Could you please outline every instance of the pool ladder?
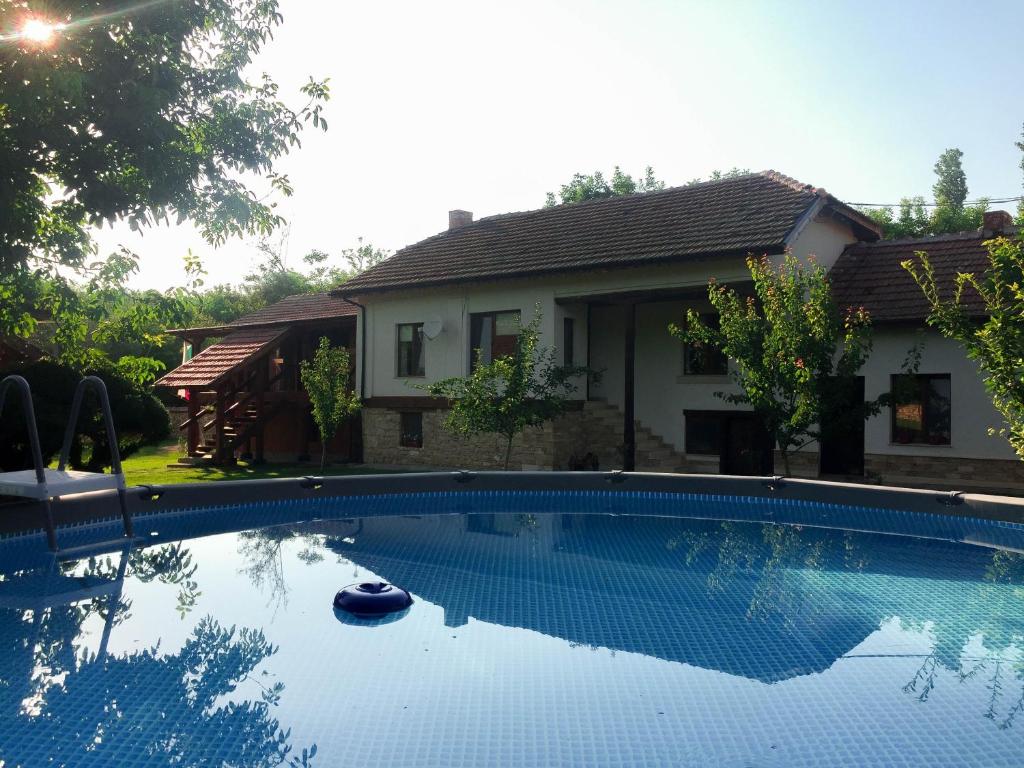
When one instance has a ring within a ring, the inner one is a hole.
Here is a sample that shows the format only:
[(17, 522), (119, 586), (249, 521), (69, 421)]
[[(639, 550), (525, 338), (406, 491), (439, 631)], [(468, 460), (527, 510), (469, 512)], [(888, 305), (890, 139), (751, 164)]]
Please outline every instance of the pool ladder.
[[(13, 387), (20, 391), (34, 468), (26, 471), (0, 473), (0, 495), (11, 495), (31, 498), (42, 502), (44, 509), (44, 524), (49, 548), (55, 552), (59, 551), (51, 503), (52, 499), (71, 494), (91, 491), (116, 490), (123, 522), (125, 538), (132, 539), (134, 535), (132, 521), (127, 505), (124, 477), (108, 394), (104, 382), (96, 376), (86, 376), (77, 384), (65, 432), (57, 469), (53, 470), (44, 467), (30, 387), (26, 379), (18, 375), (9, 375), (0, 382), (0, 416), (2, 416), (7, 393)], [(110, 449), (112, 470), (110, 474), (70, 470), (66, 470), (85, 392), (90, 387), (94, 388), (99, 398)]]

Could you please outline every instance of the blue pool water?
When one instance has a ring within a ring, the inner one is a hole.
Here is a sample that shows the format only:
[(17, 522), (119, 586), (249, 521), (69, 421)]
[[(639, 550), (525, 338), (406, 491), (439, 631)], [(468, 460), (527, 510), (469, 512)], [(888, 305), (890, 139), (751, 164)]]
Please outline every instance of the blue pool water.
[[(1021, 766), (1024, 754), (1024, 529), (1013, 525), (830, 506), (683, 496), (537, 493), (355, 498), (179, 513), (138, 519), (142, 544), (75, 560), (55, 561), (39, 536), (0, 542), (0, 765), (9, 766), (830, 766)], [(336, 614), (331, 603), (337, 588), (375, 576), (410, 589), (416, 603), (389, 621), (367, 622)], [(84, 528), (62, 533), (65, 546), (108, 538), (115, 529)]]

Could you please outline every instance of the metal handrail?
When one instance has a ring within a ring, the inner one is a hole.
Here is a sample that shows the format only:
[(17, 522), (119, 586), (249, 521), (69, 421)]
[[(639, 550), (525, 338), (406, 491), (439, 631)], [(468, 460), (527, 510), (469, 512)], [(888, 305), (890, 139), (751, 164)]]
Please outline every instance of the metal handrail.
[[(18, 388), (21, 393), (24, 413), (37, 483), (45, 489), (46, 485), (46, 479), (33, 403), (29, 384), (25, 378), (19, 375), (11, 374), (0, 381), (0, 415), (2, 415), (8, 390), (13, 386)], [(51, 550), (55, 551), (57, 547), (55, 526), (50, 501), (48, 497), (43, 500), (45, 519), (45, 527), (48, 544)]]
[(123, 475), (119, 452), (107, 390), (105, 384), (98, 376), (85, 376), (78, 384), (73, 397), (70, 414), (65, 433), (58, 466), (58, 471), (64, 471), (69, 458), (71, 446), (76, 430), (84, 394), (89, 385), (94, 385), (100, 398), (107, 436), (110, 444), (113, 474)]
[(19, 389), (22, 397), (23, 407), (37, 482), (42, 485), (46, 482), (38, 432), (30, 387), (25, 377), (11, 374), (0, 381), (0, 415), (2, 415), (8, 390), (13, 386)]
[(72, 442), (76, 431), (82, 403), (85, 391), (90, 385), (94, 387), (100, 399), (100, 403), (111, 454), (112, 474), (119, 476), (118, 493), (125, 531), (128, 537), (134, 537), (132, 521), (126, 505), (123, 472), (115, 428), (106, 385), (99, 377), (90, 375), (83, 378), (76, 387), (66, 428), (58, 465), (58, 471), (64, 471), (69, 458)]

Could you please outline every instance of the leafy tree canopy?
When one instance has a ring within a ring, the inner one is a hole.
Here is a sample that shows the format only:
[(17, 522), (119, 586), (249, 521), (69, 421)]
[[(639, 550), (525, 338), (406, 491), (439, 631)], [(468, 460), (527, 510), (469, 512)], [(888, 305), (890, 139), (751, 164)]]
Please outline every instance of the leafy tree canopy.
[(530, 324), (521, 327), (514, 352), (485, 364), (479, 357), (470, 376), (444, 379), (424, 387), (432, 396), (450, 399), (452, 404), (444, 426), (455, 434), (470, 435), (493, 433), (505, 439), (504, 470), (508, 469), (514, 437), (529, 427), (537, 427), (561, 414), (566, 407), (567, 399), (575, 390), (578, 377), (590, 374), (589, 370), (581, 366), (563, 365), (556, 362), (556, 350), (551, 347), (541, 347), (539, 342), (541, 315), (539, 305)]
[(622, 172), (619, 166), (615, 166), (610, 181), (606, 180), (601, 170), (590, 174), (576, 173), (568, 184), (562, 185), (557, 197), (553, 192), (547, 193), (545, 206), (550, 207), (559, 204), (568, 204), (623, 195), (660, 190), (665, 188), (665, 182), (657, 179), (651, 166), (646, 166), (643, 177), (636, 181), (630, 174)]
[[(0, 271), (0, 332), (25, 334), (32, 329), (40, 277), (59, 278), (58, 267), (84, 269), (96, 252), (88, 229), (123, 218), (135, 229), (162, 221), (192, 221), (210, 243), (221, 244), (231, 235), (267, 234), (281, 223), (270, 194), (292, 192), (287, 177), (274, 171), (274, 162), (296, 145), (306, 123), (326, 129), (321, 109), (329, 94), (326, 82), (309, 81), (302, 89), (306, 103), (293, 108), (281, 100), (278, 87), (267, 75), (252, 82), (243, 73), (282, 20), (276, 0), (220, 0), (156, 3), (125, 7), (122, 3), (75, 0), (50, 6), (47, 21), (62, 24), (45, 43), (17, 35), (18, 27), (33, 16), (24, 0), (0, 0), (0, 17), (8, 26), (0, 54)], [(254, 190), (243, 180), (254, 175), (262, 177), (266, 186)]]
[(922, 236), (974, 230), (982, 228), (983, 215), (988, 206), (987, 201), (983, 199), (972, 205), (966, 205), (968, 190), (966, 175), (962, 166), (963, 152), (952, 147), (941, 154), (934, 166), (936, 181), (933, 187), (934, 205), (929, 213), (928, 206), (923, 196), (903, 197), (896, 208), (887, 207), (866, 209), (862, 212), (882, 227), (884, 239)]
[(747, 175), (751, 173), (750, 169), (744, 168), (734, 167), (725, 171), (717, 169), (712, 171), (708, 178), (696, 177), (685, 184), (689, 186), (702, 183), (709, 181), (715, 181), (735, 178)]
[[(750, 405), (774, 436), (788, 475), (790, 453), (821, 437), (820, 425), (838, 391), (833, 382), (854, 377), (871, 351), (870, 318), (864, 308), (852, 308), (842, 315), (834, 302), (825, 270), (818, 264), (805, 265), (793, 255), (787, 255), (777, 269), (767, 257), (746, 259), (753, 282), (753, 295), (747, 296), (711, 281), (708, 290), (709, 300), (718, 314), (718, 328), (704, 321), (696, 310), (688, 310), (685, 326), (670, 325), (670, 332), (686, 344), (706, 345), (720, 350), (736, 364), (731, 374), (739, 387), (740, 394), (715, 393), (729, 403)], [(879, 411), (882, 399), (864, 404), (863, 419)]]

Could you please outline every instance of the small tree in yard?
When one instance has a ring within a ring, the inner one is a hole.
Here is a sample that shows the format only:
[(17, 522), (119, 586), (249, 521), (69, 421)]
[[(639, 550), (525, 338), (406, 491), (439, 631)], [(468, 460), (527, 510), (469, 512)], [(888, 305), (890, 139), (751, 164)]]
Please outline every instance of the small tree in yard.
[(577, 389), (573, 379), (589, 372), (585, 367), (558, 365), (555, 360), (555, 349), (539, 347), (539, 330), (541, 315), (538, 307), (530, 324), (521, 327), (514, 352), (485, 364), (479, 357), (470, 376), (448, 378), (424, 387), (432, 396), (450, 399), (452, 404), (444, 425), (449, 431), (466, 436), (484, 433), (494, 433), (504, 438), (505, 446), (503, 468), (508, 469), (514, 437), (529, 427), (539, 426), (563, 413), (569, 395)]
[[(917, 261), (907, 260), (902, 263), (923, 291), (930, 307), (927, 322), (948, 338), (958, 341), (981, 369), (986, 387), (997, 409), (1006, 421), (1007, 426), (990, 432), (1004, 435), (1020, 458), (1024, 459), (1024, 239), (998, 238), (987, 242), (989, 265), (983, 274), (958, 273), (949, 292), (943, 292), (937, 282), (932, 264), (924, 252), (917, 253)], [(965, 301), (965, 293), (977, 293), (984, 308), (983, 317), (969, 309)]]
[(322, 449), (321, 454), (320, 471), (325, 470), (328, 443), (342, 422), (361, 408), (358, 395), (349, 388), (350, 362), (348, 352), (344, 347), (333, 347), (327, 337), (322, 337), (312, 361), (303, 360), (300, 367), (301, 378), (310, 400), (314, 419), (318, 427)]
[[(834, 401), (844, 389), (835, 383), (852, 379), (866, 360), (871, 348), (869, 314), (862, 308), (852, 309), (841, 315), (833, 299), (825, 270), (815, 263), (805, 266), (795, 257), (787, 254), (777, 270), (767, 257), (746, 259), (753, 280), (754, 296), (744, 296), (711, 280), (708, 289), (709, 300), (719, 316), (718, 329), (704, 322), (694, 309), (688, 311), (685, 327), (670, 325), (670, 332), (685, 343), (719, 349), (736, 364), (732, 376), (742, 391), (738, 394), (715, 393), (731, 404), (748, 404), (759, 415), (778, 445), (787, 475), (790, 471), (790, 454), (822, 436), (820, 426), (830, 413), (840, 410)], [(863, 404), (863, 419), (879, 412), (885, 397)]]

